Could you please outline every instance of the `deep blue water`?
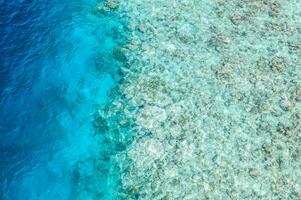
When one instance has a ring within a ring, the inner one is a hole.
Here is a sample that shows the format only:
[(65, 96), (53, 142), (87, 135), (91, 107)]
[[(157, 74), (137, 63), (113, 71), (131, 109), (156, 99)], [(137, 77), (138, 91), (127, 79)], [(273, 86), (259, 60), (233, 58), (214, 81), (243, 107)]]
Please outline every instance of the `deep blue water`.
[(121, 23), (117, 16), (112, 15), (106, 16), (99, 15), (96, 8), (97, 0), (0, 0), (0, 199), (18, 200), (37, 199), (108, 199), (113, 198), (107, 183), (106, 170), (94, 169), (103, 164), (95, 164), (108, 147), (102, 141), (101, 134), (97, 134), (93, 125), (94, 114), (99, 105), (109, 101), (108, 93), (115, 86), (118, 79), (118, 67), (122, 64), (115, 60), (112, 53), (123, 41)]

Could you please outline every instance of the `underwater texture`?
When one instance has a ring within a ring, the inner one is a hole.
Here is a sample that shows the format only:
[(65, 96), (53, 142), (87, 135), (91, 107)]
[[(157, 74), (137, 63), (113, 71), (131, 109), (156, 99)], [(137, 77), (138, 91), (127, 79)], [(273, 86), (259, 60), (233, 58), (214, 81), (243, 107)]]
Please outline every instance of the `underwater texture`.
[(113, 157), (120, 169), (121, 184), (118, 190), (119, 199), (175, 200), (228, 199), (264, 199), (268, 200), (285, 199), (296, 200), (301, 199), (301, 41), (301, 1), (269, 0), (198, 0), (120, 0), (118, 10), (128, 18), (128, 25), (130, 32), (130, 42), (122, 48), (127, 61), (127, 66), (121, 68), (124, 75), (118, 86), (118, 95), (110, 105), (100, 115), (106, 119), (110, 130), (117, 130), (106, 134), (115, 145), (117, 137), (124, 147)]

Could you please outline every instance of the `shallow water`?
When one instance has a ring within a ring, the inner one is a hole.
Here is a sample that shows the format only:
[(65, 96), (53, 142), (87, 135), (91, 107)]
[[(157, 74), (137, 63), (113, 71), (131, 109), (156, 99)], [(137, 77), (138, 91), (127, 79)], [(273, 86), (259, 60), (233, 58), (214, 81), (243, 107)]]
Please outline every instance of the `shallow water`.
[[(0, 0), (0, 32), (1, 36), (0, 43), (0, 154), (0, 199), (91, 199), (97, 197), (110, 199), (111, 197), (106, 186), (106, 163), (96, 165), (94, 161), (101, 160), (102, 153), (106, 151), (106, 145), (103, 141), (101, 134), (97, 134), (93, 125), (94, 114), (99, 105), (106, 103), (109, 99), (107, 95), (119, 79), (117, 69), (122, 64), (115, 60), (112, 53), (114, 49), (123, 42), (121, 23), (117, 16), (112, 15), (102, 16), (97, 12), (96, 6), (98, 2), (94, 0), (51, 1), (35, 0), (4, 1)], [(98, 179), (91, 181), (91, 175), (95, 176), (95, 166), (102, 166), (104, 170), (98, 170)]]
[[(121, 180), (120, 193), (126, 199), (160, 200), (165, 199), (178, 200), (223, 199), (301, 199), (300, 187), (301, 173), (300, 151), (301, 115), (301, 52), (300, 1), (291, 1), (279, 0), (267, 1), (255, 0), (251, 1), (239, 0), (182, 1), (150, 0), (139, 1), (135, 0), (120, 0), (120, 7), (128, 14), (132, 39), (126, 52), (129, 69), (120, 87), (120, 95), (111, 106), (107, 115), (108, 121), (121, 113), (127, 118), (131, 118), (134, 125), (130, 128), (135, 134), (128, 146), (116, 156), (120, 167)], [(116, 129), (121, 128), (126, 124), (123, 119), (111, 126)]]

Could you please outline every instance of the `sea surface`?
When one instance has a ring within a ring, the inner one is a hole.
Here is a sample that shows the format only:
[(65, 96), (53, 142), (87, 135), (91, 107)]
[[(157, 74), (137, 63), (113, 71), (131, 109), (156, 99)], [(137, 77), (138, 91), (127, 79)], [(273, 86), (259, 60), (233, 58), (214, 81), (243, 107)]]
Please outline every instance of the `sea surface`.
[(110, 101), (109, 93), (119, 80), (118, 69), (122, 64), (113, 57), (113, 52), (123, 41), (121, 20), (113, 14), (101, 15), (97, 9), (98, 2), (94, 0), (50, 0), (0, 0), (0, 200), (29, 200), (94, 199), (109, 199), (113, 198), (108, 186), (107, 173), (109, 166), (105, 166), (105, 161), (97, 164), (108, 148), (100, 133), (96, 132), (93, 122), (95, 113), (100, 106)]

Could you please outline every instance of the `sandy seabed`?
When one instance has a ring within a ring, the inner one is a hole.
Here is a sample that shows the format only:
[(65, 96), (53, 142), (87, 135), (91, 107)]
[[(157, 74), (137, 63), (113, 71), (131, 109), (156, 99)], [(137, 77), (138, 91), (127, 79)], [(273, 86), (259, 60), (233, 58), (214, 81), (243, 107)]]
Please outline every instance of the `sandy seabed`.
[(268, 200), (289, 199), (301, 199), (301, 36), (301, 1), (269, 0), (110, 0), (101, 8), (103, 12), (114, 10), (129, 21), (130, 42), (116, 52), (117, 57), (124, 60), (126, 64), (121, 70), (124, 77), (116, 91), (116, 99), (99, 114), (105, 120), (108, 127), (107, 137), (118, 149), (112, 159), (120, 171), (121, 183), (118, 193), (120, 199), (172, 200), (233, 199), (264, 199)]

